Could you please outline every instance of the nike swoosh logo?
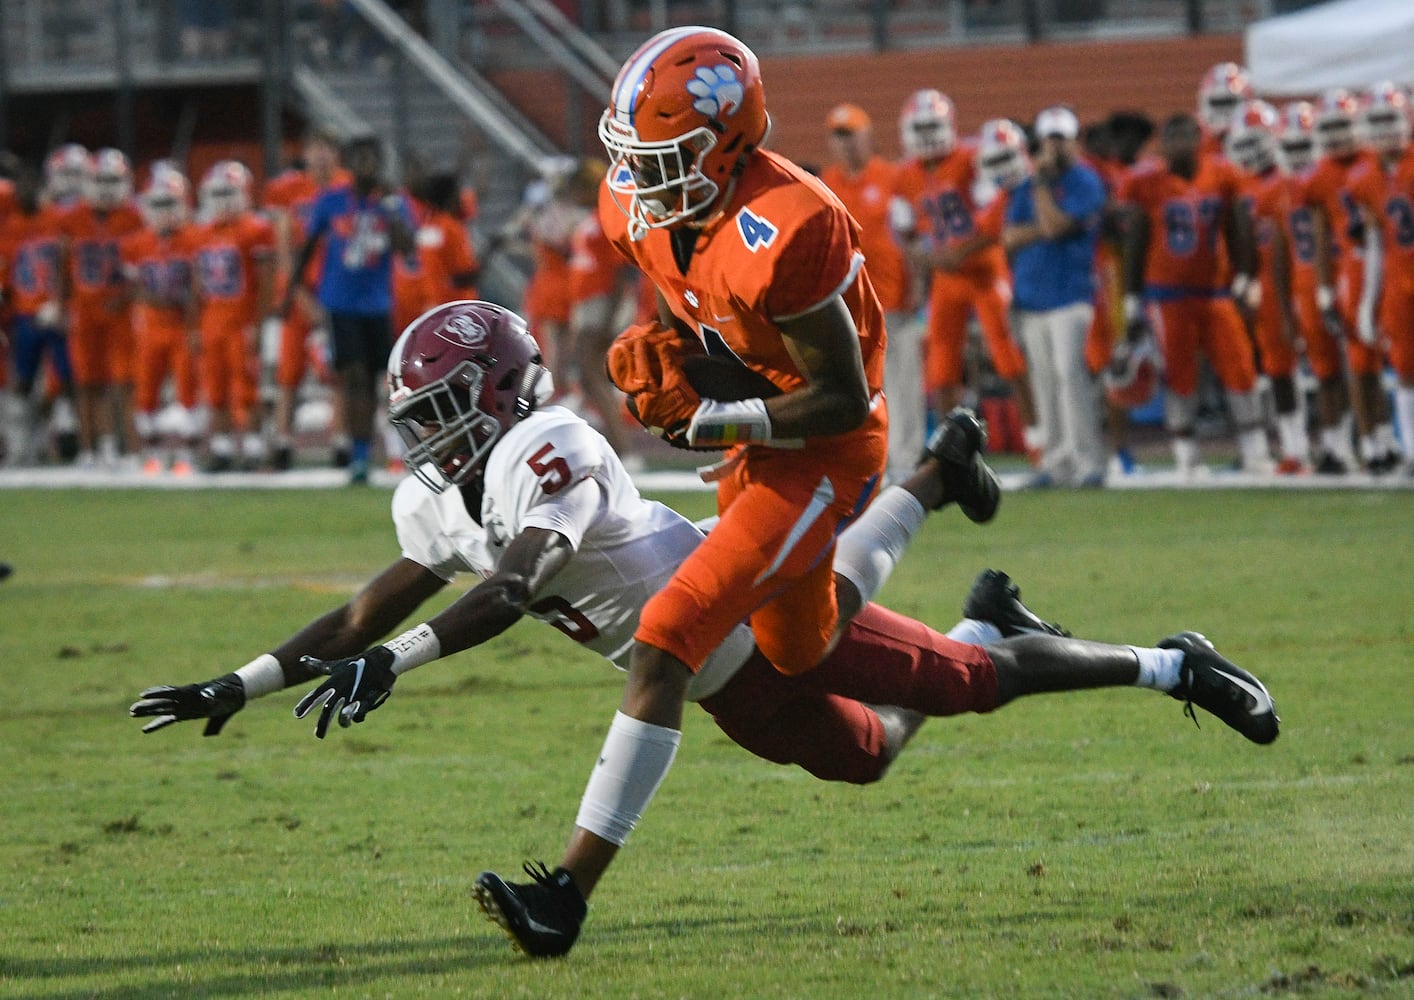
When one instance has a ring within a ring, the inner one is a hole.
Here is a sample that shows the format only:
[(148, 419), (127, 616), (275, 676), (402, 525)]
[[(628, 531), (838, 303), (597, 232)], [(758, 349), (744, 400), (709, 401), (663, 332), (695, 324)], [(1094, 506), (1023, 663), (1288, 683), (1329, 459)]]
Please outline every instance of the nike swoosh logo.
[(1255, 716), (1260, 715), (1273, 710), (1273, 704), (1269, 695), (1264, 689), (1222, 669), (1214, 667), (1214, 671), (1227, 678), (1233, 683), (1249, 694), (1255, 701), (1255, 707), (1249, 709), (1249, 714)]
[(356, 672), (353, 686), (350, 692), (350, 697), (353, 697), (359, 690), (366, 662), (364, 657), (360, 657), (355, 663)]

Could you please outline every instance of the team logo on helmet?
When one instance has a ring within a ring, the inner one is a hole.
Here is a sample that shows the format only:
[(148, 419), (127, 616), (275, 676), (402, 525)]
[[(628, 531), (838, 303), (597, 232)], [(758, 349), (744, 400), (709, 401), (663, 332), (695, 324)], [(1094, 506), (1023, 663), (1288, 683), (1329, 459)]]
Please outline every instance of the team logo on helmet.
[(489, 334), (486, 326), (473, 316), (465, 314), (460, 314), (452, 316), (438, 333), (447, 340), (474, 350), (481, 349), (486, 346)]
[(698, 67), (693, 78), (686, 84), (687, 90), (694, 96), (693, 109), (710, 118), (720, 118), (732, 115), (740, 108), (744, 97), (744, 89), (732, 66), (724, 63), (712, 68)]

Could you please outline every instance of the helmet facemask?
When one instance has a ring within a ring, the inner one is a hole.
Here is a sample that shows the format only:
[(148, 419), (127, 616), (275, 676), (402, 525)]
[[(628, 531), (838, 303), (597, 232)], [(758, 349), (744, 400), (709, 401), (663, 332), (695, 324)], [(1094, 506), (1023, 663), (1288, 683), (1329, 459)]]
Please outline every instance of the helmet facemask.
[(1405, 113), (1398, 106), (1386, 105), (1367, 109), (1362, 116), (1361, 129), (1363, 141), (1378, 153), (1388, 155), (1399, 154), (1410, 142), (1410, 122)]
[(401, 387), (390, 393), (387, 416), (407, 445), (406, 464), (432, 492), (440, 493), (449, 486), (461, 486), (470, 481), (481, 468), (504, 429), (500, 421), (476, 407), (472, 401), (481, 397), (487, 372), (473, 360), (466, 360), (445, 377), (416, 390)]
[(666, 228), (701, 218), (719, 197), (722, 188), (702, 170), (705, 157), (717, 144), (717, 137), (709, 127), (703, 126), (678, 137), (657, 142), (638, 139), (637, 129), (618, 122), (610, 109), (601, 118), (599, 136), (611, 158), (607, 183), (615, 202), (630, 220), (630, 239), (640, 239), (649, 229)]

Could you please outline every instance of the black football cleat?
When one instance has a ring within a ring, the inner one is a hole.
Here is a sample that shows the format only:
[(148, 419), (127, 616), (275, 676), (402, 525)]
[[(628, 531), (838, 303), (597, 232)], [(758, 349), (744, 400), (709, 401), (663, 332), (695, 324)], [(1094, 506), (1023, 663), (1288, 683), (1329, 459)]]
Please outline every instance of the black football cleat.
[(957, 407), (947, 414), (929, 437), (923, 461), (930, 457), (938, 461), (945, 495), (944, 503), (955, 502), (964, 514), (975, 523), (985, 523), (995, 516), (1001, 497), (1000, 483), (993, 471), (982, 458), (987, 438), (985, 427), (974, 412), (964, 407)]
[(1220, 655), (1209, 640), (1199, 632), (1186, 631), (1158, 642), (1158, 648), (1178, 649), (1184, 652), (1179, 685), (1168, 694), (1186, 703), (1184, 711), (1197, 724), (1194, 704), (1213, 714), (1253, 742), (1271, 744), (1279, 734), (1279, 720), (1271, 696), (1259, 680)]
[(1020, 599), (1019, 588), (1004, 572), (987, 568), (980, 573), (966, 599), (963, 608), (964, 617), (991, 623), (1000, 630), (1004, 638), (1026, 635), (1048, 635), (1068, 638), (1072, 634), (1057, 624), (1043, 620), (1024, 605)]
[(567, 870), (560, 868), (551, 873), (545, 864), (525, 862), (523, 869), (534, 881), (525, 884), (507, 883), (493, 872), (482, 872), (475, 881), (474, 895), (482, 911), (509, 935), (515, 948), (530, 957), (556, 957), (566, 955), (574, 944), (587, 911), (587, 905)]

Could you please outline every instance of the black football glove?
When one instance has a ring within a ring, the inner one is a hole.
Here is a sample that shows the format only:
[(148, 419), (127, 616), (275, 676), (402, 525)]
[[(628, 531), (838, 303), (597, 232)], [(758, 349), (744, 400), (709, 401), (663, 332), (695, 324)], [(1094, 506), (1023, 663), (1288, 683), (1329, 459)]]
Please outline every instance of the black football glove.
[(129, 708), (130, 715), (137, 718), (154, 717), (143, 729), (143, 733), (151, 733), (179, 721), (208, 719), (203, 736), (216, 736), (228, 720), (246, 704), (245, 686), (236, 673), (232, 672), (221, 677), (200, 683), (176, 686), (162, 685), (151, 687), (141, 692), (140, 699)]
[(357, 657), (325, 661), (306, 656), (301, 659), (302, 665), (315, 672), (328, 675), (327, 679), (303, 697), (294, 709), (295, 718), (302, 719), (319, 704), (324, 704), (316, 725), (315, 735), (321, 740), (325, 737), (331, 721), (337, 716), (340, 727), (345, 728), (364, 721), (368, 713), (382, 705), (390, 695), (396, 677), (391, 668), (394, 661), (393, 651), (379, 644)]

